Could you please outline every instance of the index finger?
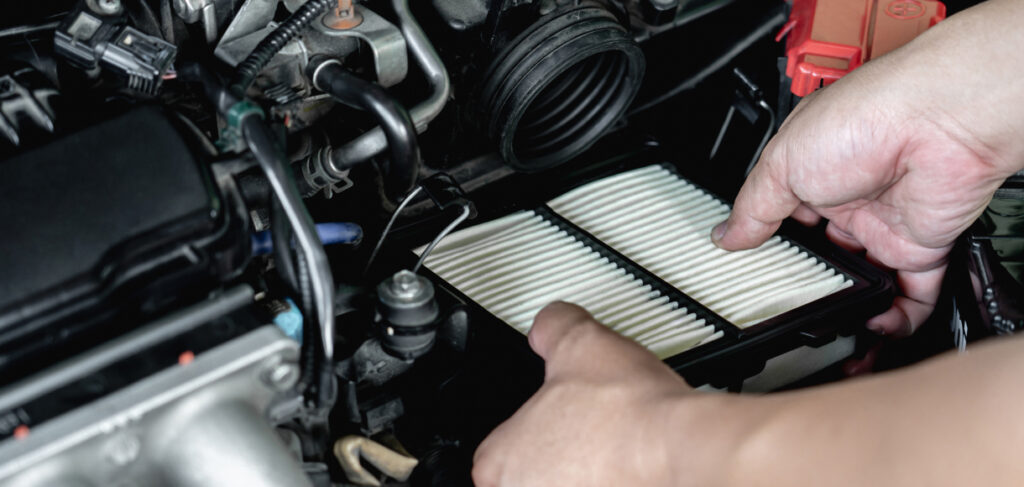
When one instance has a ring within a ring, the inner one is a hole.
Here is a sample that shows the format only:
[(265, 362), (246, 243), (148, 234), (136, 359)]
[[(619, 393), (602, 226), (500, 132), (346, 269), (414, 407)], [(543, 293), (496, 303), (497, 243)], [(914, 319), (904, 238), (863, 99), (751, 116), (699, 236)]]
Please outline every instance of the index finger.
[(802, 203), (790, 188), (786, 178), (786, 163), (784, 159), (772, 156), (773, 151), (766, 149), (762, 157), (742, 187), (736, 199), (730, 217), (712, 231), (712, 239), (717, 246), (726, 250), (740, 250), (754, 248), (762, 244), (774, 234), (784, 219), (789, 217)]

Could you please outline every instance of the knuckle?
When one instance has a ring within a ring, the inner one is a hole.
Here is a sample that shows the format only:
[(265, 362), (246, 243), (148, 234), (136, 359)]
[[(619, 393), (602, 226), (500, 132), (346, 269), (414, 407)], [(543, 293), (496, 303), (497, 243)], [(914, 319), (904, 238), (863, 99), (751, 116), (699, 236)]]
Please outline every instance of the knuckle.
[(567, 329), (559, 343), (560, 353), (566, 353), (575, 350), (586, 350), (593, 343), (601, 337), (603, 331), (603, 326), (594, 319), (587, 317), (581, 317), (573, 321), (573, 325)]

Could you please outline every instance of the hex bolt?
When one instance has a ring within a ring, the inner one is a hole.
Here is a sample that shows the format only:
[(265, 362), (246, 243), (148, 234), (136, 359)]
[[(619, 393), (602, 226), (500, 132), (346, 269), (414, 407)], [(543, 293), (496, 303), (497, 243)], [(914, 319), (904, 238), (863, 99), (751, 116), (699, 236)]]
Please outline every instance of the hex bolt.
[(263, 376), (263, 380), (265, 384), (276, 391), (283, 392), (291, 389), (298, 381), (300, 374), (299, 368), (294, 363), (282, 361), (279, 359), (271, 362), (265, 369)]
[(414, 273), (408, 270), (403, 270), (393, 275), (392, 286), (392, 290), (397, 296), (404, 297), (410, 297), (414, 296), (420, 291), (421, 285), (418, 276)]
[(127, 465), (137, 459), (141, 449), (141, 444), (138, 438), (134, 434), (128, 433), (124, 433), (116, 436), (108, 445), (107, 452), (107, 459), (114, 465), (119, 467)]
[(121, 4), (120, 0), (97, 0), (96, 5), (100, 13), (111, 15), (120, 12), (121, 8)]

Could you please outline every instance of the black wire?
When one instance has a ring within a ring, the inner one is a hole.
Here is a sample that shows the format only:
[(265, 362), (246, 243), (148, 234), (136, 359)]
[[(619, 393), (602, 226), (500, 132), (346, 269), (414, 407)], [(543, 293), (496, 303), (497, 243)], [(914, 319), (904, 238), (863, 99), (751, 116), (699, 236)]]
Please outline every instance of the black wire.
[(648, 110), (672, 98), (692, 89), (730, 63), (737, 57), (762, 38), (783, 25), (789, 17), (783, 9), (779, 9), (767, 18), (752, 31), (731, 46), (722, 53), (714, 58), (715, 60), (707, 66), (681, 82), (669, 91), (662, 94), (629, 111), (626, 117), (631, 117)]
[(237, 72), (230, 89), (233, 94), (238, 97), (244, 97), (245, 93), (265, 66), (286, 44), (315, 19), (326, 11), (335, 2), (332, 0), (310, 0), (294, 12), (271, 33), (260, 41), (250, 55), (238, 65)]
[(141, 30), (147, 34), (155, 36), (164, 39), (157, 16), (148, 2), (148, 0), (140, 0), (136, 2), (127, 2), (128, 6), (126, 8), (128, 14), (132, 22)]
[(174, 26), (174, 15), (172, 11), (171, 0), (161, 0), (160, 11), (160, 21), (162, 33), (165, 40), (173, 44), (175, 43)]

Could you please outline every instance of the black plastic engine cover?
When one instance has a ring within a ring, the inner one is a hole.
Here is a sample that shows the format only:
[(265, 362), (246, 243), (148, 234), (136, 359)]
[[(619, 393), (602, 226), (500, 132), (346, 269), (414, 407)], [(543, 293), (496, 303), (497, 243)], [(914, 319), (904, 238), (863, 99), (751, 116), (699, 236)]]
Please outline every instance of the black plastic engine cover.
[(244, 222), (233, 213), (213, 181), (207, 165), (169, 116), (155, 107), (142, 107), (0, 162), (0, 220), (5, 230), (0, 242), (0, 385), (39, 367), (115, 335), (172, 306), (200, 298), (215, 285), (237, 273), (250, 255)]

